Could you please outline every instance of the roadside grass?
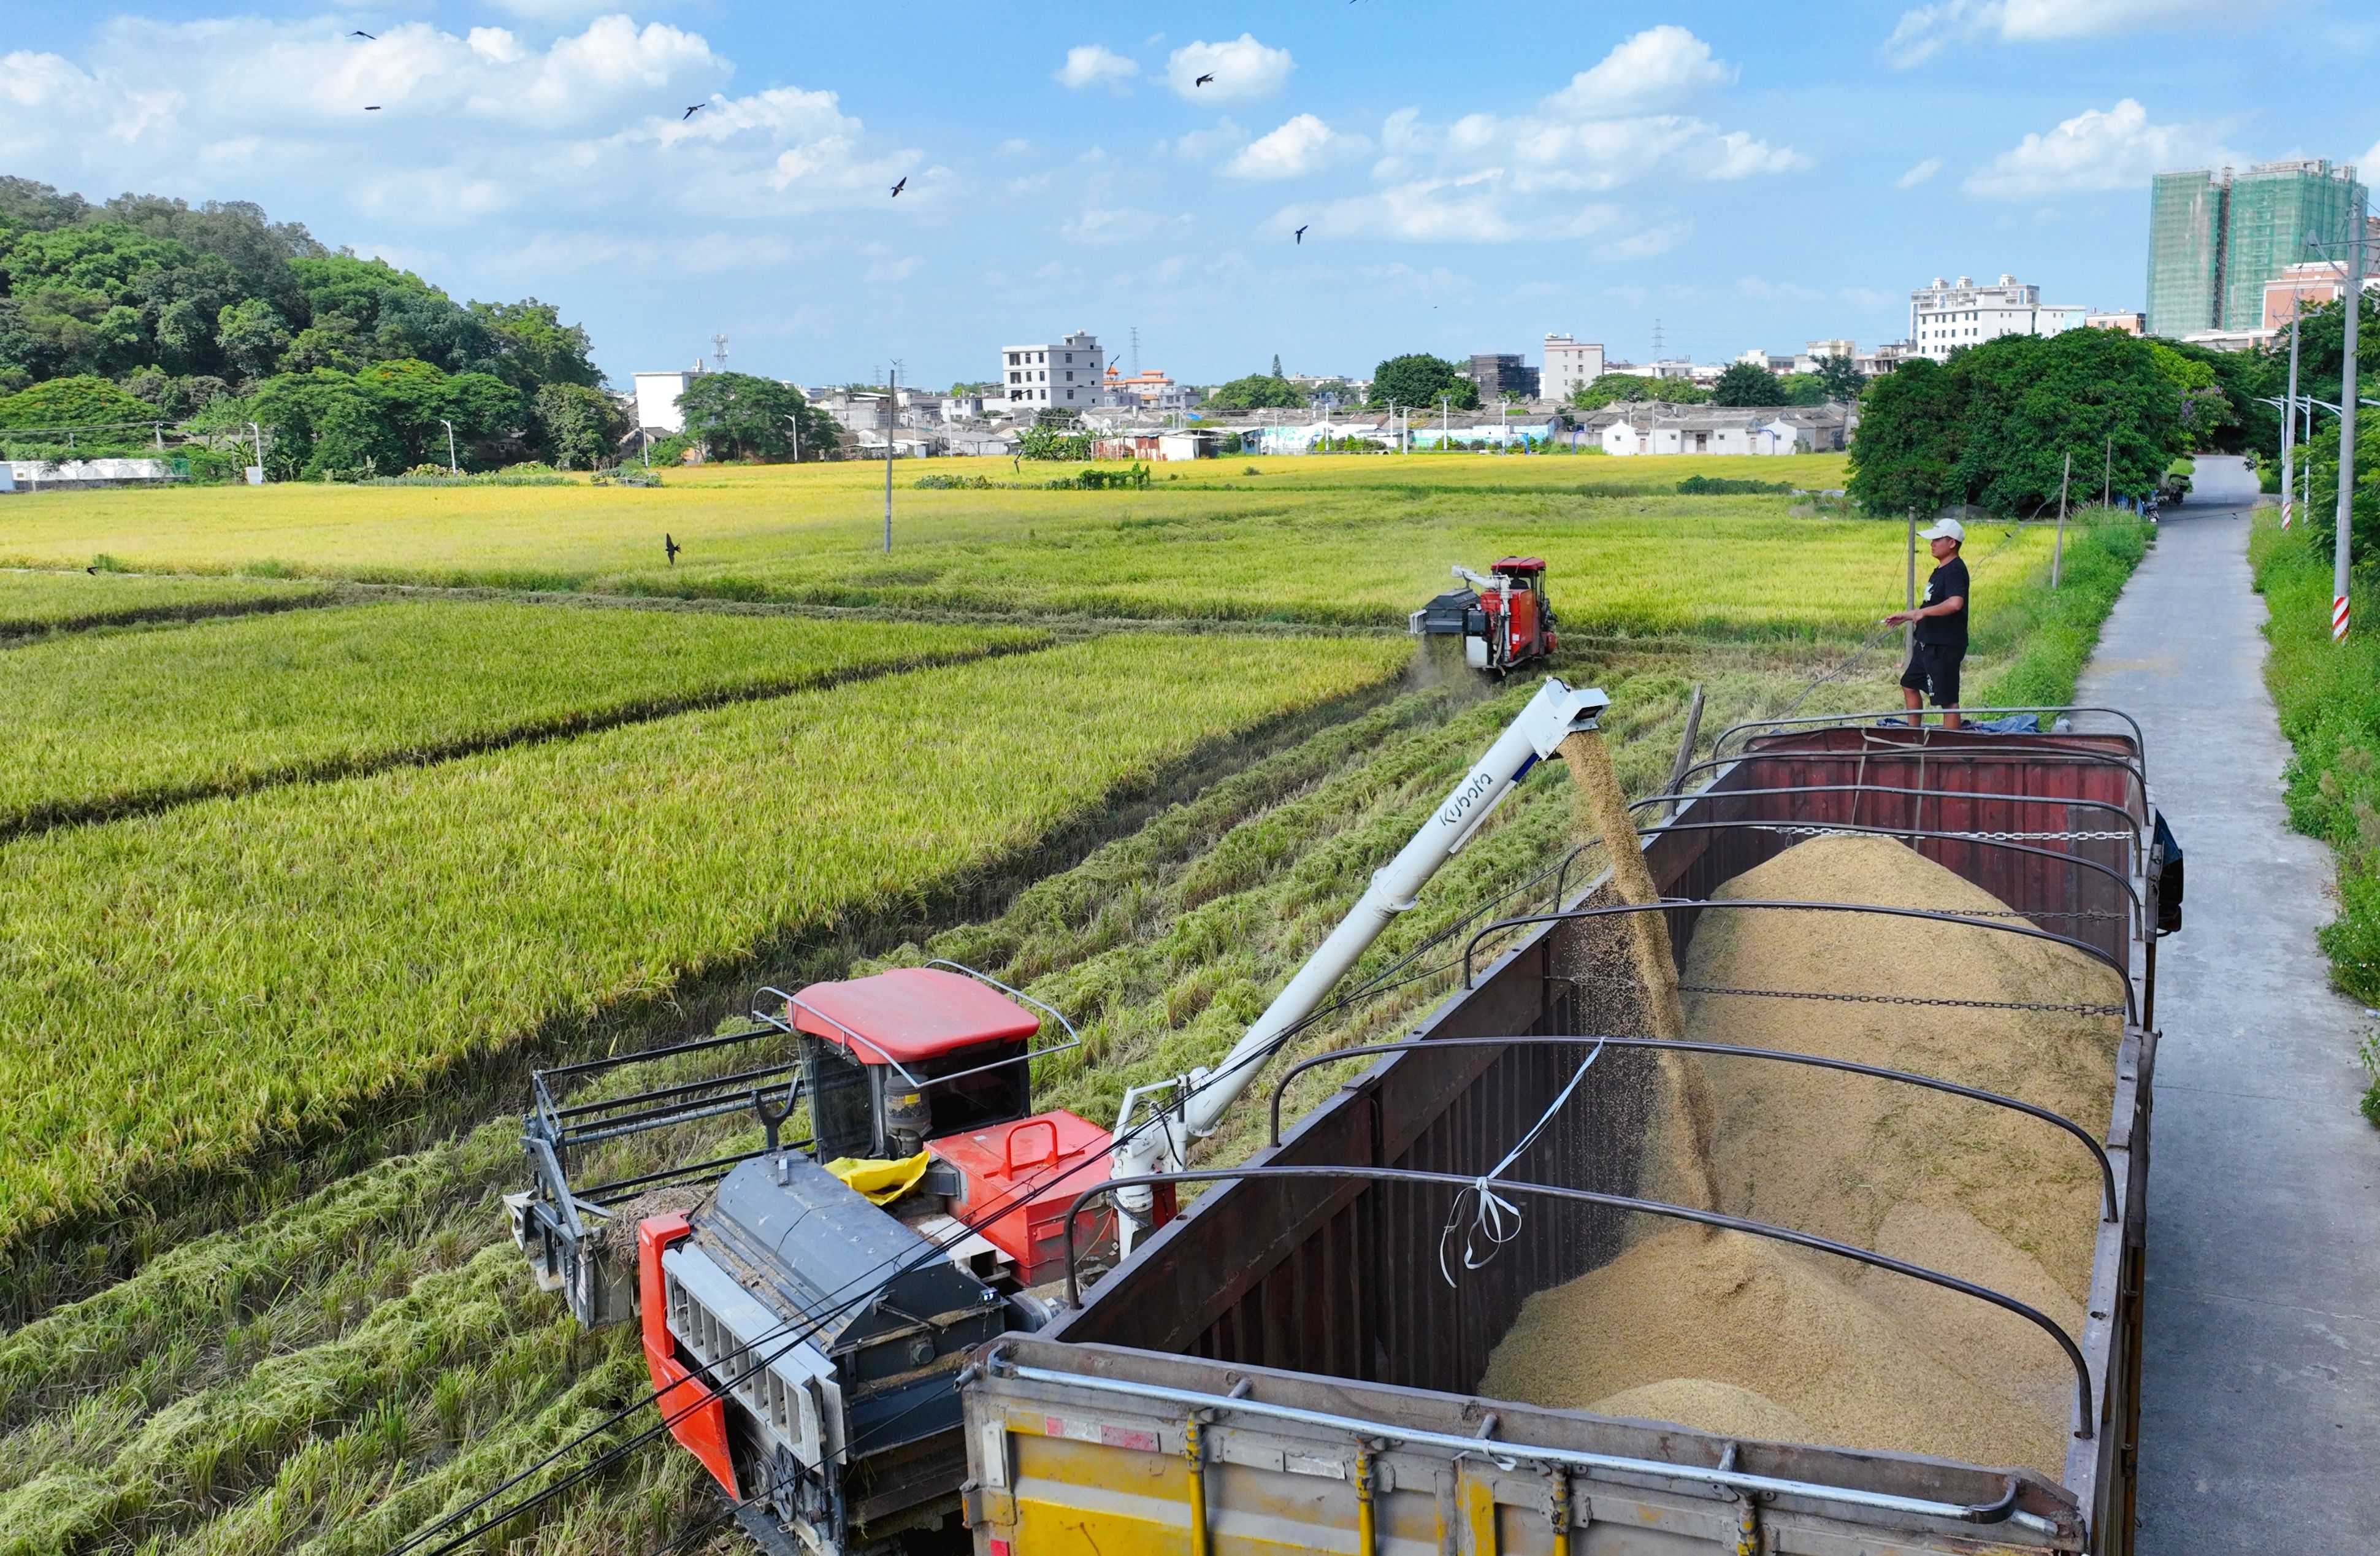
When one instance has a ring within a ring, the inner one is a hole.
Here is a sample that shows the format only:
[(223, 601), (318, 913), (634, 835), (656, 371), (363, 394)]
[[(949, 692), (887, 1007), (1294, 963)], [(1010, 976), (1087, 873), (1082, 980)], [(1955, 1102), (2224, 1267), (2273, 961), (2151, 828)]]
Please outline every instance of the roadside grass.
[(1019, 850), (1209, 743), (1388, 681), (1410, 662), (1406, 644), (1357, 638), (1311, 640), (1111, 637), (1024, 657), (919, 672), (334, 783), (201, 802), (165, 813), (23, 838), (0, 849), (0, 1024), (13, 1034), (0, 1064), (13, 1105), (0, 1130), (0, 1242), (72, 1214), (102, 1211), (150, 1176), (225, 1171), (263, 1148), (330, 1133), (372, 1098), (433, 1086), (444, 1069), (541, 1036), (591, 1032), (672, 1001), (682, 983), (742, 965), (757, 947), (911, 899)]
[(152, 621), (189, 620), (258, 611), (280, 611), (328, 602), (334, 591), (319, 581), (241, 577), (129, 575), (103, 571), (97, 573), (0, 569), (0, 641), (97, 626)]
[[(2298, 830), (2330, 845), (2337, 861), (2338, 916), (2319, 932), (2338, 988), (2368, 1005), (2380, 1004), (2380, 640), (2363, 625), (2340, 643), (2331, 641), (2329, 621), (2333, 577), (2331, 558), (2306, 529), (2280, 530), (2274, 509), (2260, 509), (2249, 550), (2257, 585), (2267, 603), (2265, 678), (2294, 754), (2285, 774), (2289, 818)], [(2362, 1103), (2364, 1115), (2380, 1127), (2380, 1045), (2368, 1040), (2358, 1053), (2373, 1079)], [(2380, 621), (2380, 598), (2368, 573), (2351, 580), (2351, 603), (2359, 624)]]
[(6, 652), (7, 699), (0, 705), (0, 836), (61, 821), (85, 821), (293, 780), (332, 778), (854, 678), (1047, 644), (1032, 630), (446, 602), (352, 605), (203, 624), (176, 630), (48, 639)]

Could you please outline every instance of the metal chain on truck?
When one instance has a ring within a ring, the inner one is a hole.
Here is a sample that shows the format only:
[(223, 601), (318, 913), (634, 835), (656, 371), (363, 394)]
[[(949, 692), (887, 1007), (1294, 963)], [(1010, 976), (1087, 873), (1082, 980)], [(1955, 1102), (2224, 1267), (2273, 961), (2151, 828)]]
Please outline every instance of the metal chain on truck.
[[(2130, 830), (2106, 831), (1961, 831), (1925, 833), (1927, 838), (2017, 842), (2056, 840), (2090, 841), (2134, 841), (2135, 834)], [(1802, 837), (1872, 835), (1891, 828), (1846, 829), (1805, 824), (1747, 821), (1733, 823), (1742, 829)]]
[(2126, 1014), (2124, 1005), (1994, 1001), (1956, 998), (1772, 990), (1680, 984), (1681, 993), (1708, 994), (1904, 1005), (2070, 1013), (2104, 1015)]

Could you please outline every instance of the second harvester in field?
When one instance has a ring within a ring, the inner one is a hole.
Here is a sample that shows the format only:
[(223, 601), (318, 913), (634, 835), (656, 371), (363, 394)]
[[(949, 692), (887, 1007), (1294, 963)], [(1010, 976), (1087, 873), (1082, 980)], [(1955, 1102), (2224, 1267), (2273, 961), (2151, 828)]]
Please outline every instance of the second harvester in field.
[(1415, 636), (1459, 636), (1463, 640), (1465, 663), (1471, 668), (1501, 676), (1548, 657), (1557, 646), (1556, 618), (1545, 596), (1545, 562), (1540, 558), (1508, 556), (1496, 562), (1486, 577), (1458, 565), (1451, 573), (1468, 586), (1439, 595), (1409, 616), (1409, 629)]

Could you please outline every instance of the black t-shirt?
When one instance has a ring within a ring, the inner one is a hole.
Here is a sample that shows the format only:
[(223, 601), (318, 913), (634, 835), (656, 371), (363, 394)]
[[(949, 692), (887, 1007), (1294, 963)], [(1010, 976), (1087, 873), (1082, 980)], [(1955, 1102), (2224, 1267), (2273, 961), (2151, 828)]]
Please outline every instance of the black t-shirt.
[(1914, 623), (1913, 641), (1944, 646), (1963, 652), (1967, 646), (1969, 611), (1972, 605), (1968, 570), (1962, 559), (1955, 554), (1931, 572), (1921, 604), (1929, 607), (1955, 597), (1964, 602), (1956, 613), (1922, 617)]

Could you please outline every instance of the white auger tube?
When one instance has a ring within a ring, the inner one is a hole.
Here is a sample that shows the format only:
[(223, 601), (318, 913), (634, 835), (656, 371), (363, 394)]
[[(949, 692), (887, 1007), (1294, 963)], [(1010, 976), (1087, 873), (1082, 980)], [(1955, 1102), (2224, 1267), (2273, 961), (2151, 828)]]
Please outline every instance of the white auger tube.
[[(1190, 1140), (1206, 1136), (1265, 1066), (1277, 1038), (1312, 1014), (1391, 920), (1412, 906), (1420, 889), (1464, 844), (1537, 762), (1552, 756), (1568, 735), (1594, 730), (1609, 699), (1599, 688), (1574, 689), (1549, 676), (1538, 693), (1393, 859), (1375, 872), (1364, 895), (1218, 1066), (1127, 1093), (1116, 1127), (1111, 1176), (1122, 1178), (1183, 1169)], [(1122, 1252), (1128, 1252), (1136, 1233), (1146, 1230), (1154, 1196), (1147, 1185), (1120, 1190)], [(1145, 1126), (1135, 1134), (1133, 1112), (1145, 1100), (1152, 1110)]]

